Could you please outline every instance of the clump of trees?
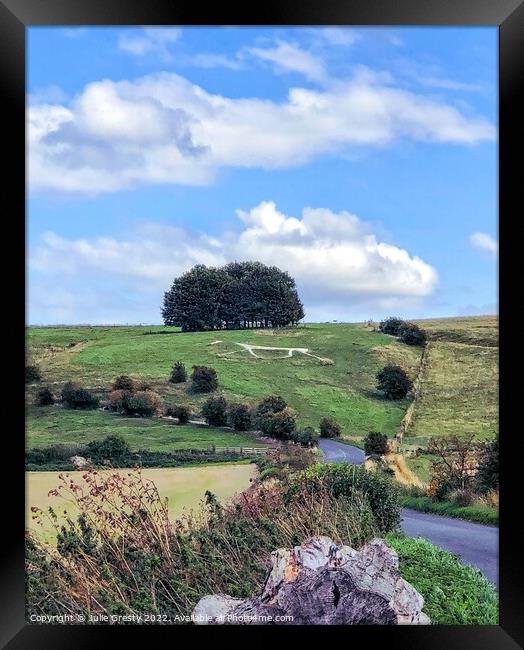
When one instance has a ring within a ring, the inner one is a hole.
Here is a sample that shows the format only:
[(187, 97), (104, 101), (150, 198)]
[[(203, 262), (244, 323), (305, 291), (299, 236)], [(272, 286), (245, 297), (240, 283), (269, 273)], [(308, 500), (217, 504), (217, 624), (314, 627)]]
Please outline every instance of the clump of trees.
[(172, 369), (169, 381), (172, 383), (185, 383), (187, 380), (187, 371), (185, 365), (180, 361), (176, 361)]
[(367, 435), (364, 441), (364, 449), (366, 456), (375, 455), (385, 455), (388, 451), (389, 447), (388, 443), (388, 439), (386, 435), (380, 432), (370, 431)]
[(384, 333), (398, 337), (400, 341), (408, 345), (419, 346), (423, 346), (427, 340), (427, 336), (424, 330), (414, 323), (402, 320), (398, 317), (390, 317), (380, 322), (379, 326), (379, 330)]
[(182, 331), (200, 331), (220, 329), (273, 328), (295, 325), (304, 317), (304, 309), (297, 292), (294, 279), (287, 273), (274, 266), (267, 266), (259, 262), (234, 262), (219, 268), (198, 265), (174, 280), (170, 289), (165, 293), (162, 311), (162, 316), (166, 325), (182, 327)]
[(85, 410), (98, 408), (99, 402), (99, 398), (86, 389), (74, 382), (67, 382), (64, 386), (61, 392), (61, 399), (64, 406), (71, 409), (85, 409)]
[(218, 387), (218, 379), (216, 370), (213, 368), (205, 366), (198, 366), (194, 365), (191, 377), (192, 383), (192, 391), (198, 393), (207, 393), (216, 391)]
[(335, 438), (340, 437), (341, 433), (341, 428), (334, 418), (330, 417), (325, 417), (320, 420), (320, 438)]
[(378, 390), (383, 392), (387, 399), (396, 400), (405, 398), (414, 385), (404, 369), (398, 365), (390, 364), (384, 367), (376, 376)]

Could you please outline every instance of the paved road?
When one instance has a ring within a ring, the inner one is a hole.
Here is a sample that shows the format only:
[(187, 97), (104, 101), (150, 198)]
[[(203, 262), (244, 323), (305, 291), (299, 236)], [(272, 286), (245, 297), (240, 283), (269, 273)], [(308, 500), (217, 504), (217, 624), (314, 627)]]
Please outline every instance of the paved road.
[[(470, 564), (481, 570), (491, 582), (498, 586), (498, 528), (442, 516), (429, 514), (407, 509), (402, 509), (402, 529), (408, 535), (414, 537), (422, 537), (442, 548), (459, 556), (464, 563)], [(365, 460), (363, 451), (355, 447), (331, 440), (322, 439), (318, 442), (328, 462), (360, 464)]]

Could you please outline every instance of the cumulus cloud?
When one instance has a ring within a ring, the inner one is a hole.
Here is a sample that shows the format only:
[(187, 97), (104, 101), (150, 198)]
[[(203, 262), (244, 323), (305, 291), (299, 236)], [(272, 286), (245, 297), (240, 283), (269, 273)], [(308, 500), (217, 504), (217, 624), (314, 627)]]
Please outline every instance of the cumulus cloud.
[(336, 155), (357, 147), (382, 147), (403, 138), (429, 142), (468, 145), (495, 138), (495, 127), (484, 118), (466, 115), (451, 105), (394, 87), (385, 76), (360, 69), (352, 80), (321, 90), (291, 88), (285, 101), (280, 102), (256, 98), (232, 98), (210, 93), (173, 72), (144, 76), (134, 81), (100, 81), (91, 83), (68, 105), (39, 104), (28, 108), (29, 158), (29, 188), (88, 193), (108, 192), (150, 184), (202, 185), (211, 183), (220, 169), (226, 167), (278, 169), (302, 165), (322, 155)]
[(469, 238), (471, 245), (479, 249), (487, 252), (494, 256), (498, 256), (498, 242), (494, 238), (489, 235), (485, 233), (480, 232), (476, 232), (471, 234)]
[(132, 31), (124, 31), (119, 35), (118, 44), (119, 49), (129, 54), (140, 57), (150, 54), (157, 54), (164, 62), (168, 62), (172, 60), (172, 56), (169, 50), (169, 45), (177, 41), (180, 36), (180, 29), (176, 28), (168, 28), (153, 27), (149, 28), (142, 28), (140, 32)]
[(393, 304), (399, 308), (421, 300), (432, 294), (438, 282), (437, 271), (418, 257), (395, 245), (379, 241), (368, 223), (345, 211), (337, 213), (325, 208), (304, 208), (300, 217), (284, 215), (272, 201), (265, 201), (247, 211), (238, 210), (239, 232), (228, 231), (214, 238), (202, 233), (190, 233), (181, 228), (150, 223), (140, 225), (132, 236), (125, 239), (105, 238), (70, 240), (49, 232), (43, 236), (40, 245), (30, 253), (30, 269), (41, 277), (55, 276), (63, 282), (73, 278), (104, 278), (104, 284), (115, 282), (127, 287), (156, 315), (161, 294), (169, 285), (173, 278), (198, 263), (213, 266), (222, 265), (228, 261), (256, 259), (289, 271), (296, 280), (310, 318), (322, 318), (322, 312), (341, 315), (355, 305), (370, 310), (385, 310)]

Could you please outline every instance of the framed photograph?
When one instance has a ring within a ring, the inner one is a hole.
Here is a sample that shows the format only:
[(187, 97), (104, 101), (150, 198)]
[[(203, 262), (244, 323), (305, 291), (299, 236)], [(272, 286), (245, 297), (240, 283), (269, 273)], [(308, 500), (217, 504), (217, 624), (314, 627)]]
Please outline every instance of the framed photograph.
[(6, 396), (6, 411), (16, 411), (20, 425), (5, 429), (7, 464), (12, 474), (4, 490), (5, 550), (2, 556), (2, 648), (90, 647), (116, 635), (196, 634), (250, 633), (250, 628), (325, 632), (342, 626), (350, 641), (395, 641), (415, 648), (520, 648), (524, 642), (522, 576), (518, 522), (521, 499), (517, 445), (519, 351), (513, 280), (518, 274), (517, 194), (522, 166), (515, 155), (523, 145), (524, 7), (520, 0), (494, 2), (315, 2), (299, 7), (288, 0), (247, 8), (220, 5), (210, 9), (171, 3), (0, 0), (2, 98), (6, 112), (6, 193), (11, 199), (9, 241), (22, 282), (11, 282), (12, 265), (5, 276), (22, 323), (6, 337), (20, 348), (13, 376), (24, 374), (23, 405)]

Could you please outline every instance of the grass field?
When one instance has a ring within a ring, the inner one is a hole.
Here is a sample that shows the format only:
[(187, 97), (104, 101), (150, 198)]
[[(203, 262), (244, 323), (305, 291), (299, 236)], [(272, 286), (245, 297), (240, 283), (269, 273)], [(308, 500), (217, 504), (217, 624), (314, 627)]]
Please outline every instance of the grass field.
[[(329, 415), (335, 417), (347, 435), (366, 435), (371, 428), (394, 435), (408, 403), (385, 400), (375, 388), (375, 375), (388, 361), (399, 362), (414, 374), (420, 355), (420, 350), (406, 346), (383, 334), (371, 331), (360, 325), (333, 324), (309, 325), (293, 329), (181, 333), (172, 328), (156, 327), (114, 327), (28, 328), (28, 353), (42, 370), (44, 384), (50, 384), (58, 390), (66, 380), (75, 380), (94, 390), (106, 394), (113, 378), (120, 373), (147, 379), (169, 404), (188, 403), (197, 409), (205, 397), (189, 394), (186, 385), (172, 385), (167, 380), (173, 361), (180, 359), (190, 368), (194, 364), (210, 365), (217, 369), (220, 388), (228, 398), (251, 402), (271, 394), (280, 394), (297, 410), (299, 424), (317, 427), (321, 417)], [(308, 348), (309, 352), (332, 363), (299, 353), (287, 358), (287, 352), (257, 350), (258, 359), (235, 343), (245, 343), (258, 346)], [(33, 419), (36, 412), (29, 410), (29, 431), (34, 430)], [(72, 418), (83, 417), (85, 424), (90, 414), (73, 414)]]
[(475, 433), (479, 440), (494, 438), (498, 430), (498, 319), (494, 316), (473, 318), (443, 319), (436, 321), (420, 321), (421, 326), (427, 328), (430, 335), (427, 367), (422, 377), (421, 396), (415, 407), (412, 422), (406, 436), (430, 437), (439, 435)]
[(205, 449), (213, 445), (220, 447), (257, 447), (264, 446), (264, 442), (249, 434), (220, 428), (194, 425), (178, 425), (166, 420), (147, 418), (134, 418), (115, 415), (105, 411), (75, 411), (53, 406), (43, 407), (29, 406), (27, 410), (26, 443), (27, 448), (47, 446), (58, 443), (77, 443), (82, 444), (101, 439), (110, 434), (121, 434), (133, 450), (146, 449), (153, 451), (170, 451), (178, 449), (201, 448)]
[[(142, 470), (143, 477), (154, 482), (161, 496), (168, 498), (169, 513), (173, 521), (181, 516), (185, 510), (196, 507), (203, 498), (206, 490), (213, 492), (223, 502), (249, 487), (250, 479), (255, 476), (257, 470), (255, 464), (222, 464), (218, 466), (182, 468), (155, 468)], [(42, 528), (31, 518), (30, 507), (35, 506), (45, 510), (51, 505), (59, 516), (65, 511), (71, 516), (76, 512), (74, 504), (60, 497), (49, 496), (49, 491), (57, 487), (60, 483), (57, 472), (27, 472), (26, 477), (26, 520), (29, 528), (40, 532), (49, 539), (52, 529), (51, 524)], [(76, 481), (81, 481), (82, 472), (69, 472)], [(126, 472), (130, 470), (110, 470), (114, 472)]]

